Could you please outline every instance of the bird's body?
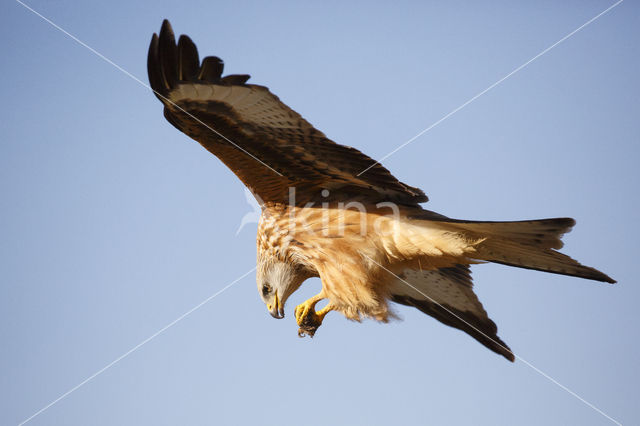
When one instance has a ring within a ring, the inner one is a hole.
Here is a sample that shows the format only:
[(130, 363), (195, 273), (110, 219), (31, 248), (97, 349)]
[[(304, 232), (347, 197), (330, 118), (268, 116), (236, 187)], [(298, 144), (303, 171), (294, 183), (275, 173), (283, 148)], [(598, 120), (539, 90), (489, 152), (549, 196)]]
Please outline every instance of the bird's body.
[[(385, 168), (356, 149), (333, 142), (283, 103), (265, 87), (247, 84), (247, 75), (221, 76), (223, 67), (221, 59), (209, 57), (200, 62), (196, 47), (188, 37), (182, 35), (177, 45), (169, 23), (165, 20), (159, 37), (154, 34), (149, 50), (148, 67), (151, 86), (164, 105), (167, 120), (219, 158), (250, 188), (262, 207), (257, 239), (257, 282), (261, 297), (274, 317), (283, 318), (285, 301), (309, 277), (320, 277), (323, 291), (296, 308), (295, 312), (300, 332), (313, 335), (328, 312), (336, 310), (352, 321), (370, 318), (385, 322), (394, 315), (390, 302), (413, 306), (444, 323), (464, 331), (492, 350), (513, 361), (513, 353), (497, 335), (497, 329), (473, 291), (469, 265), (490, 262), (614, 283), (610, 277), (557, 251), (562, 247), (561, 237), (575, 224), (572, 219), (564, 218), (509, 222), (490, 222), (455, 220), (424, 209), (419, 205), (428, 199), (422, 190), (402, 183)], [(328, 299), (328, 305), (316, 313), (315, 306), (322, 299)]]
[(408, 218), (408, 210), (395, 214), (384, 207), (368, 206), (362, 210), (340, 206), (298, 209), (280, 205), (265, 207), (258, 229), (258, 265), (262, 264), (264, 259), (273, 258), (291, 265), (299, 266), (300, 274), (322, 278), (324, 294), (335, 309), (354, 321), (367, 317), (386, 322), (390, 314), (388, 303), (394, 283), (386, 269), (396, 274), (403, 274), (406, 269), (430, 271), (474, 263), (472, 255), (479, 240), (453, 233), (440, 223), (426, 220), (416, 221)]

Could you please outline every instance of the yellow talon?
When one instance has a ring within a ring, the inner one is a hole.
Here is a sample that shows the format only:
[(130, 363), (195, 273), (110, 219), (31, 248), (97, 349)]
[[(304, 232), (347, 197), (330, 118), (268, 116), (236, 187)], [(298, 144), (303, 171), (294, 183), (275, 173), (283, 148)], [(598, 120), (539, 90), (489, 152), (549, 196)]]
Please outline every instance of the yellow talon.
[(320, 327), (326, 314), (333, 309), (328, 305), (319, 311), (315, 312), (315, 305), (323, 298), (318, 295), (297, 306), (294, 312), (297, 323), (299, 325), (298, 336), (303, 337), (306, 335), (313, 337), (318, 328)]

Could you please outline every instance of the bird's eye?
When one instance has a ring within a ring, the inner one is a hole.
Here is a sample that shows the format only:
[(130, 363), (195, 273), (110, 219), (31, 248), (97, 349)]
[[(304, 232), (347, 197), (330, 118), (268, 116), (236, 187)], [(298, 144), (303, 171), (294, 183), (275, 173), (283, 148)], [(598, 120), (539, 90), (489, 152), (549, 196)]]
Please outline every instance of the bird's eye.
[(272, 288), (271, 287), (269, 284), (264, 284), (262, 288), (262, 292), (263, 296), (267, 296), (270, 292), (271, 293)]

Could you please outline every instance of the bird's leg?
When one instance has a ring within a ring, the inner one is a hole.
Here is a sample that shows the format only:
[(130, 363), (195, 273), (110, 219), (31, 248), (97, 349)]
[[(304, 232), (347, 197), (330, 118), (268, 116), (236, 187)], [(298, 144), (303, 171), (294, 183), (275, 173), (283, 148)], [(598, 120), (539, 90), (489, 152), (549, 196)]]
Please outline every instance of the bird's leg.
[(315, 312), (315, 305), (321, 300), (325, 298), (323, 292), (320, 292), (319, 294), (309, 299), (296, 307), (294, 313), (296, 317), (297, 324), (299, 325), (298, 336), (303, 337), (306, 335), (313, 337), (315, 333), (322, 323), (325, 315), (333, 309), (332, 305), (330, 303), (319, 311)]

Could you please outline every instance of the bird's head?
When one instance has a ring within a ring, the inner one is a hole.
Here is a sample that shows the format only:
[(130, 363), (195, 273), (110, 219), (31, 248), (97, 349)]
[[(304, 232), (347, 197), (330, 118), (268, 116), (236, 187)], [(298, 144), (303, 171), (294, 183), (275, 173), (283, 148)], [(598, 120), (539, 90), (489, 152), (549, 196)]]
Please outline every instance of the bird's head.
[(259, 259), (257, 273), (257, 285), (260, 296), (272, 316), (279, 319), (284, 317), (284, 307), (289, 296), (297, 290), (305, 280), (311, 276), (305, 269), (295, 264), (286, 262), (272, 258)]

